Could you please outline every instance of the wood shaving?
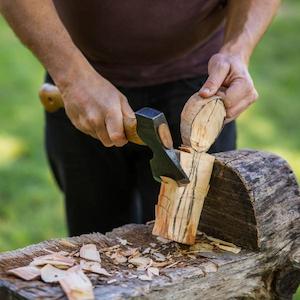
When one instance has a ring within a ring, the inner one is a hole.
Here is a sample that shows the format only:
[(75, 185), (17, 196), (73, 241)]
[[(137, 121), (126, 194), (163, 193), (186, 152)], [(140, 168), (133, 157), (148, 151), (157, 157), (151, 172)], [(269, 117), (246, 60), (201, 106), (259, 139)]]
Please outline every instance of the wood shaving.
[(37, 257), (34, 258), (30, 265), (37, 266), (42, 266), (48, 264), (53, 265), (60, 268), (64, 268), (66, 267), (73, 266), (75, 262), (74, 258), (66, 257), (58, 253), (53, 253), (51, 254), (45, 255)]
[(8, 270), (7, 272), (8, 274), (12, 274), (24, 280), (28, 281), (36, 279), (40, 277), (41, 272), (39, 268), (32, 266), (23, 266), (25, 267), (20, 267)]
[(81, 268), (84, 270), (101, 275), (108, 276), (113, 276), (109, 273), (108, 273), (106, 269), (101, 267), (100, 263), (91, 261), (87, 262), (88, 261), (81, 260), (80, 263)]
[(121, 250), (120, 253), (121, 255), (126, 257), (139, 255), (140, 254), (138, 250), (138, 248), (133, 248), (129, 247), (129, 248), (125, 250)]
[(94, 296), (92, 284), (88, 277), (80, 270), (75, 271), (75, 270), (72, 271), (68, 270), (66, 276), (62, 278), (59, 282), (62, 288), (66, 294), (69, 300), (92, 300), (96, 298)]
[(143, 254), (149, 254), (152, 249), (149, 247), (145, 249), (142, 253)]
[(152, 260), (150, 258), (146, 257), (135, 257), (130, 259), (129, 258), (129, 263), (133, 264), (134, 265), (140, 270), (145, 270), (152, 262)]
[(149, 243), (149, 245), (153, 248), (154, 248), (158, 245), (155, 243)]
[(125, 246), (128, 244), (129, 244), (127, 240), (125, 239), (123, 239), (119, 237), (117, 237), (118, 242), (122, 245)]
[(65, 239), (61, 239), (60, 241), (59, 239), (59, 243), (63, 246), (73, 248), (77, 248), (78, 246), (69, 241)]
[(156, 267), (150, 267), (147, 269), (147, 273), (148, 275), (151, 274), (157, 276), (159, 276), (159, 269)]
[(139, 279), (145, 281), (152, 281), (153, 277), (145, 274), (141, 274), (143, 275), (139, 275), (138, 278)]
[(49, 264), (45, 265), (40, 271), (42, 280), (47, 283), (57, 282), (65, 276), (66, 276), (67, 271), (62, 270), (55, 267)]
[(169, 240), (159, 236), (156, 237), (156, 238), (159, 242), (163, 244), (167, 244), (172, 242), (172, 240)]
[(238, 246), (233, 247), (219, 244), (216, 243), (215, 245), (222, 250), (230, 252), (237, 254), (241, 251), (241, 248), (237, 247)]
[(204, 242), (199, 242), (191, 246), (190, 245), (190, 250), (191, 254), (193, 252), (212, 252), (214, 248), (214, 246), (208, 243)]
[(156, 261), (158, 261), (162, 262), (166, 260), (166, 259), (165, 255), (162, 254), (158, 252), (154, 252), (156, 253), (153, 253), (153, 257), (154, 256)]
[(116, 264), (120, 264), (125, 263), (127, 262), (127, 258), (124, 256), (116, 252), (117, 253), (114, 253), (110, 256), (114, 263)]
[(83, 245), (80, 249), (80, 251), (79, 253), (81, 258), (82, 258), (93, 261), (100, 262), (101, 262), (100, 255), (98, 251), (97, 250), (96, 245), (92, 244), (85, 244), (87, 245)]
[(170, 262), (167, 261), (163, 262), (159, 262), (153, 261), (152, 264), (153, 267), (157, 267), (160, 268), (165, 267), (171, 264), (170, 263)]
[(171, 268), (178, 264), (179, 262), (180, 264), (180, 261), (176, 261), (178, 262), (175, 262), (165, 267), (165, 269)]
[(117, 282), (117, 279), (112, 279), (106, 282), (109, 284), (111, 284)]

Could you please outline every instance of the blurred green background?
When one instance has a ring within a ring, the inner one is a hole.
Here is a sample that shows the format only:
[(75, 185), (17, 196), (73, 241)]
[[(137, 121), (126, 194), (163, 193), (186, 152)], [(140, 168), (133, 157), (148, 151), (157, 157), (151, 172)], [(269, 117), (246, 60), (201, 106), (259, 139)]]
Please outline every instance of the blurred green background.
[[(48, 169), (44, 152), (43, 132), (44, 128), (43, 119), (43, 111), (37, 97), (37, 92), (42, 80), (44, 72), (41, 66), (33, 56), (20, 43), (0, 15), (0, 101), (1, 105), (0, 116), (0, 251), (10, 250), (47, 239), (66, 235), (62, 196), (58, 191)], [(251, 64), (251, 72), (261, 99), (239, 118), (239, 125), (238, 146), (272, 151), (282, 156), (289, 162), (299, 179), (300, 175), (300, 122), (299, 118), (300, 106), (300, 41), (299, 37), (300, 23), (300, 1), (296, 0), (283, 2), (282, 7), (276, 19), (255, 51)], [(300, 299), (300, 290), (297, 295), (295, 299)]]

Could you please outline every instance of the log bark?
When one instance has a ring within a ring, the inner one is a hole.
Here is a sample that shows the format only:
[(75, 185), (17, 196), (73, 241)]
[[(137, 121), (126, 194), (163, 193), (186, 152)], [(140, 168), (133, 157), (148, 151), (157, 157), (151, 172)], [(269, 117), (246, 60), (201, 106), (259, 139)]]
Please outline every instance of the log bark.
[(181, 133), (184, 144), (180, 149), (178, 153), (181, 165), (190, 180), (189, 184), (183, 187), (179, 187), (174, 180), (167, 178), (163, 178), (156, 208), (156, 217), (153, 234), (185, 244), (194, 244), (198, 225), (204, 201), (207, 194), (214, 161), (214, 156), (205, 153), (210, 147), (222, 129), (225, 115), (225, 109), (220, 97), (213, 97), (209, 99), (202, 99), (197, 93), (192, 96), (184, 107), (181, 117)]
[[(299, 189), (294, 175), (287, 163), (278, 156), (268, 153), (247, 150), (217, 153), (212, 174), (211, 187), (204, 205), (200, 221), (199, 228), (214, 236), (242, 246), (242, 251), (238, 254), (219, 251), (195, 253), (180, 257), (173, 257), (177, 264), (170, 268), (161, 269), (160, 276), (156, 276), (151, 282), (142, 281), (137, 278), (127, 278), (128, 272), (138, 275), (140, 271), (133, 270), (121, 265), (118, 269), (103, 257), (101, 263), (109, 272), (118, 271), (114, 278), (118, 280), (110, 284), (100, 276), (91, 277), (96, 299), (200, 299), (204, 300), (249, 299), (270, 299), (286, 300), (291, 299), (300, 281), (299, 271), (300, 267), (300, 200)], [(65, 240), (58, 239), (45, 242), (22, 249), (0, 254), (0, 299), (6, 300), (25, 299), (66, 299), (58, 284), (49, 285), (37, 280), (25, 282), (6, 273), (6, 270), (26, 265), (36, 256), (47, 254), (46, 249), (55, 251), (60, 250), (74, 251)], [(131, 243), (131, 247), (149, 248), (150, 243), (160, 243), (151, 233), (153, 227), (144, 225), (126, 225), (104, 235), (96, 233), (67, 239), (77, 246), (94, 242), (99, 249), (118, 244), (121, 237)], [(174, 255), (178, 248), (187, 249), (187, 246), (172, 242), (164, 245), (166, 254)]]

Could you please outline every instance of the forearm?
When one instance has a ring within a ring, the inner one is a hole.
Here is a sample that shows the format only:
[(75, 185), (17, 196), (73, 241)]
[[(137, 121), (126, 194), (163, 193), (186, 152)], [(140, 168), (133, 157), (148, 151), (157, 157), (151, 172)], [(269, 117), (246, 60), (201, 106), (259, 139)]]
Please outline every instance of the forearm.
[(271, 22), (280, 4), (280, 0), (229, 0), (229, 4), (227, 16), (224, 43), (220, 52), (223, 53), (240, 56), (247, 64), (255, 47)]
[(52, 0), (0, 0), (0, 6), (1, 12), (22, 42), (34, 53), (48, 71), (58, 86), (62, 86), (67, 85), (69, 80), (73, 78), (76, 72), (84, 67), (90, 67), (83, 55), (74, 44), (67, 31), (58, 16), (54, 6)]

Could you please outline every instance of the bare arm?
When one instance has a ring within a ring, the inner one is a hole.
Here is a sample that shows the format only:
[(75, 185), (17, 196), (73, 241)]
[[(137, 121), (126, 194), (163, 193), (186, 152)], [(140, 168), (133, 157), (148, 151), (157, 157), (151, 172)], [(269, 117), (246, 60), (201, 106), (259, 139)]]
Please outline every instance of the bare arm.
[(123, 115), (127, 115), (134, 116), (125, 96), (120, 93), (115, 87), (97, 73), (88, 62), (80, 51), (73, 42), (67, 31), (58, 16), (54, 6), (52, 0), (0, 0), (0, 9), (7, 21), (21, 40), (38, 58), (48, 71), (62, 93), (66, 112), (73, 124), (79, 129), (87, 134), (99, 139), (107, 146), (123, 146), (126, 142), (123, 126)]
[(227, 112), (227, 122), (233, 120), (251, 104), (256, 100), (258, 96), (253, 84), (251, 77), (248, 71), (248, 65), (252, 52), (271, 22), (280, 4), (280, 0), (238, 0), (230, 0), (228, 9), (224, 43), (220, 51), (210, 59), (208, 67), (209, 78), (199, 92), (202, 97), (208, 97), (217, 93), (223, 97)]

